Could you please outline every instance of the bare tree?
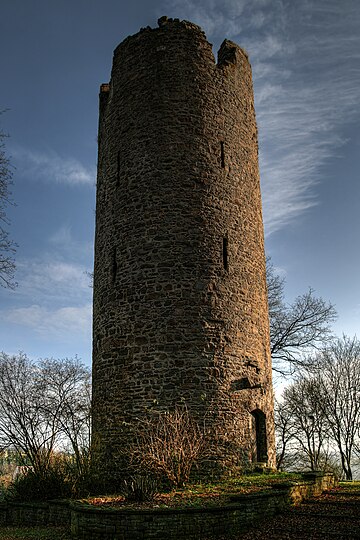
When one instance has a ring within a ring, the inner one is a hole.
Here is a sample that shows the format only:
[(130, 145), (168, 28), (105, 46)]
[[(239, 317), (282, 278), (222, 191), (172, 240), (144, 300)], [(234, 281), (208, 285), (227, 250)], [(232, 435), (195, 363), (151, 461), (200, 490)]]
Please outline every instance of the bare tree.
[(319, 348), (332, 337), (330, 324), (336, 319), (336, 312), (333, 305), (314, 295), (314, 291), (310, 288), (306, 293), (297, 297), (292, 304), (286, 304), (284, 300), (284, 292), (285, 280), (276, 274), (274, 267), (268, 257), (267, 262), (267, 278), (269, 306), (271, 352), (274, 370), (284, 375), (294, 372), (294, 369), (304, 365), (305, 359), (311, 350)]
[(57, 432), (52, 419), (44, 417), (42, 408), (44, 389), (37, 380), (37, 371), (34, 363), (21, 353), (17, 356), (11, 356), (1, 353), (0, 358), (0, 439), (2, 448), (14, 448), (22, 458), (37, 471), (48, 465), (54, 445)]
[[(282, 419), (287, 419), (287, 424), (283, 421), (281, 425), (288, 437), (288, 441), (292, 440), (293, 444), (292, 449), (293, 455), (297, 455), (297, 460), (314, 471), (323, 468), (326, 463), (326, 457), (328, 453), (329, 433), (329, 427), (319, 397), (320, 393), (319, 382), (313, 378), (302, 376), (292, 384), (285, 389), (283, 394), (282, 413)], [(283, 415), (285, 410), (288, 415)]]
[(292, 412), (292, 408), (290, 404), (283, 400), (279, 400), (275, 399), (274, 410), (275, 427), (276, 437), (276, 466), (278, 470), (286, 469), (293, 466), (297, 459), (297, 457), (292, 444), (294, 442), (295, 424)]
[(0, 285), (12, 289), (17, 285), (14, 279), (15, 266), (14, 255), (17, 245), (10, 239), (9, 234), (5, 227), (9, 225), (9, 220), (6, 214), (6, 206), (12, 203), (10, 187), (12, 184), (12, 171), (9, 158), (6, 156), (4, 139), (8, 136), (0, 129)]
[(44, 415), (49, 418), (53, 417), (56, 424), (59, 436), (62, 440), (63, 445), (68, 446), (75, 458), (77, 468), (80, 473), (85, 473), (88, 465), (90, 442), (90, 425), (91, 387), (90, 372), (77, 358), (60, 360), (51, 358), (39, 361), (39, 367), (43, 386), (47, 388), (43, 406)]
[(85, 395), (89, 384), (89, 375), (85, 367), (76, 360), (45, 360), (37, 363), (32, 361), (22, 353), (12, 356), (0, 352), (0, 448), (14, 448), (26, 463), (33, 467), (35, 472), (42, 472), (49, 467), (52, 455), (55, 449), (60, 449), (69, 441), (78, 461), (80, 455), (82, 440), (88, 428), (89, 402)]
[(311, 369), (312, 375), (316, 380), (318, 388), (318, 400), (329, 427), (332, 439), (336, 444), (340, 455), (342, 468), (347, 479), (352, 480), (352, 460), (358, 446), (358, 440), (360, 429), (360, 342), (356, 337), (350, 338), (344, 334), (343, 337), (335, 340), (313, 358)]

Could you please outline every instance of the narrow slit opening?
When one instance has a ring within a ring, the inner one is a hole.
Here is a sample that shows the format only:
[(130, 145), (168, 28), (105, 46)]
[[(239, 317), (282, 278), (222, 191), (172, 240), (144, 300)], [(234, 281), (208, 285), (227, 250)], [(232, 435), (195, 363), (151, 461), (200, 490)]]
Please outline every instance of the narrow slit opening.
[(116, 247), (113, 248), (112, 261), (112, 268), (111, 270), (113, 284), (116, 281), (117, 271), (118, 268), (117, 261)]
[(224, 143), (222, 140), (220, 143), (221, 161), (221, 168), (225, 168), (225, 156)]
[(225, 270), (227, 271), (228, 269), (228, 239), (229, 238), (225, 237), (223, 239), (223, 265)]
[(117, 154), (117, 166), (116, 179), (117, 187), (120, 183), (120, 151), (118, 151)]

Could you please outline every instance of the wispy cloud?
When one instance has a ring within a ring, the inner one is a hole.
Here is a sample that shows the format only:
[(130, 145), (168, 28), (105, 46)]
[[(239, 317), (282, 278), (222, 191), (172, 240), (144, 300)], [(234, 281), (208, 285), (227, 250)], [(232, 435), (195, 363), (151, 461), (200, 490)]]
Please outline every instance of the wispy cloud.
[(260, 138), (260, 156), (265, 230), (268, 235), (282, 228), (317, 204), (317, 184), (323, 181), (323, 169), (332, 157), (341, 153), (341, 147), (345, 142), (344, 129), (350, 121), (359, 120), (360, 82), (360, 4), (355, 0), (310, 0), (290, 4), (281, 0), (209, 0), (167, 0), (163, 4), (178, 13), (178, 17), (192, 20), (203, 27), (211, 41), (219, 42), (226, 37), (234, 40), (249, 52), (253, 68), (256, 107)]
[(23, 305), (35, 298), (42, 305), (49, 306), (77, 305), (81, 304), (85, 301), (90, 303), (92, 294), (89, 284), (89, 279), (86, 273), (88, 269), (81, 265), (61, 260), (57, 260), (45, 254), (42, 258), (35, 259), (19, 260), (17, 266), (19, 281), (19, 285), (14, 294)]
[[(281, 73), (278, 59), (264, 78), (255, 79), (257, 114), (260, 131), (260, 149), (265, 225), (267, 235), (278, 230), (319, 202), (316, 196), (316, 184), (325, 181), (323, 172), (330, 159), (341, 154), (341, 147), (347, 142), (344, 134), (345, 128), (352, 119), (352, 115), (359, 116), (358, 105), (360, 98), (360, 68), (360, 37), (358, 32), (348, 19), (349, 12), (337, 3), (320, 1), (316, 3), (308, 2), (306, 7), (297, 11), (288, 22), (288, 34), (296, 17), (300, 25), (300, 32), (294, 36), (294, 48), (286, 62), (284, 55), (285, 72)], [(360, 10), (358, 5), (353, 12), (353, 16), (360, 24)]]
[(61, 156), (52, 150), (42, 152), (13, 146), (11, 149), (14, 163), (19, 171), (26, 171), (27, 176), (31, 177), (32, 179), (74, 185), (85, 185), (94, 186), (96, 175), (95, 168), (87, 167), (74, 158)]
[(242, 29), (244, 25), (250, 26), (254, 28), (260, 28), (267, 21), (262, 10), (274, 0), (168, 0), (164, 0), (160, 10), (158, 10), (158, 14), (169, 13), (169, 10), (176, 17), (183, 19), (187, 19), (200, 25), (211, 39), (220, 35), (231, 37), (238, 34)]
[(19, 286), (11, 297), (11, 305), (0, 310), (0, 325), (14, 336), (14, 342), (23, 343), (23, 338), (31, 351), (32, 343), (37, 340), (46, 345), (46, 349), (53, 355), (55, 341), (62, 349), (67, 346), (74, 350), (78, 350), (91, 343), (92, 293), (89, 278), (86, 274), (86, 268), (79, 264), (59, 259), (49, 253), (37, 258), (17, 261), (17, 265), (19, 280)]
[(90, 342), (92, 309), (90, 304), (86, 304), (78, 307), (65, 307), (57, 309), (48, 309), (39, 305), (32, 305), (27, 307), (15, 308), (0, 314), (0, 319), (6, 322), (30, 328), (40, 335), (66, 341), (74, 339), (74, 335), (82, 339), (87, 338)]
[[(10, 306), (4, 305), (0, 312), (0, 319), (4, 328), (10, 328), (9, 332), (19, 336), (17, 340), (21, 343), (22, 338), (20, 334), (29, 335), (29, 329), (33, 332), (34, 340), (37, 337), (51, 348), (51, 340), (77, 347), (79, 343), (91, 344), (91, 315), (92, 293), (90, 278), (87, 274), (89, 268), (85, 266), (90, 261), (89, 254), (82, 243), (73, 237), (70, 226), (64, 224), (48, 237), (48, 250), (31, 258), (18, 258), (17, 263), (18, 288), (12, 293)], [(84, 253), (79, 254), (82, 249)]]
[(92, 292), (89, 286), (89, 279), (85, 273), (85, 268), (80, 265), (59, 260), (54, 260), (45, 255), (41, 259), (23, 260), (18, 260), (19, 287), (14, 293), (12, 307), (0, 311), (0, 321), (14, 325), (20, 328), (32, 328), (35, 334), (44, 338), (62, 339), (67, 342), (75, 341), (77, 336), (82, 340), (87, 339), (90, 343), (91, 337), (91, 302)]
[(93, 242), (91, 241), (86, 242), (78, 240), (73, 234), (72, 227), (68, 224), (62, 224), (57, 230), (50, 235), (49, 240), (50, 245), (56, 248), (56, 251), (73, 261), (74, 259), (79, 260), (85, 259), (88, 261), (93, 257)]

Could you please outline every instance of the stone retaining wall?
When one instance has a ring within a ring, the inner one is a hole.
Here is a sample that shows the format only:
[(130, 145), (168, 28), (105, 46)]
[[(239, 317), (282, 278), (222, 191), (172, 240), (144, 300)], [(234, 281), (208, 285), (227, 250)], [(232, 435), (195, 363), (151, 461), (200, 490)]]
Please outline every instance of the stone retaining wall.
[(45, 502), (16, 502), (0, 503), (0, 526), (11, 525), (49, 525), (70, 526), (71, 520), (71, 513), (70, 502), (65, 500), (55, 501)]
[(229, 536), (241, 532), (262, 520), (268, 518), (284, 510), (291, 504), (299, 504), (303, 499), (319, 494), (324, 490), (334, 486), (336, 482), (332, 475), (310, 474), (306, 481), (293, 485), (278, 484), (269, 492), (250, 494), (235, 494), (229, 497), (229, 502), (226, 506), (194, 509), (158, 509), (136, 510), (95, 507), (85, 503), (62, 501), (51, 501), (47, 503), (0, 503), (0, 525), (60, 525), (71, 526), (72, 538), (82, 540), (169, 540), (215, 538), (225, 534)]
[(283, 504), (284, 493), (267, 493), (265, 494), (243, 496), (242, 500), (222, 507), (191, 509), (168, 509), (133, 511), (124, 511), (111, 509), (103, 510), (81, 506), (72, 512), (71, 530), (74, 538), (90, 540), (108, 540), (119, 539), (123, 540), (178, 539), (216, 538), (224, 534), (229, 535), (234, 534), (256, 523), (260, 516), (273, 516)]

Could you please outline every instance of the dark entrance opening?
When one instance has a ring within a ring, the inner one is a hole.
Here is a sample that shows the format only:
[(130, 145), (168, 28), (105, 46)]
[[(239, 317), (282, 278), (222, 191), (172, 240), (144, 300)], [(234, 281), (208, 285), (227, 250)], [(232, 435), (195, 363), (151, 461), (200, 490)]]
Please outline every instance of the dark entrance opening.
[(228, 269), (228, 239), (229, 238), (225, 237), (223, 239), (223, 265), (225, 270), (227, 271)]
[(266, 416), (261, 410), (257, 409), (251, 412), (252, 418), (253, 433), (254, 447), (254, 457), (257, 462), (267, 463), (268, 459), (267, 448), (266, 423)]

